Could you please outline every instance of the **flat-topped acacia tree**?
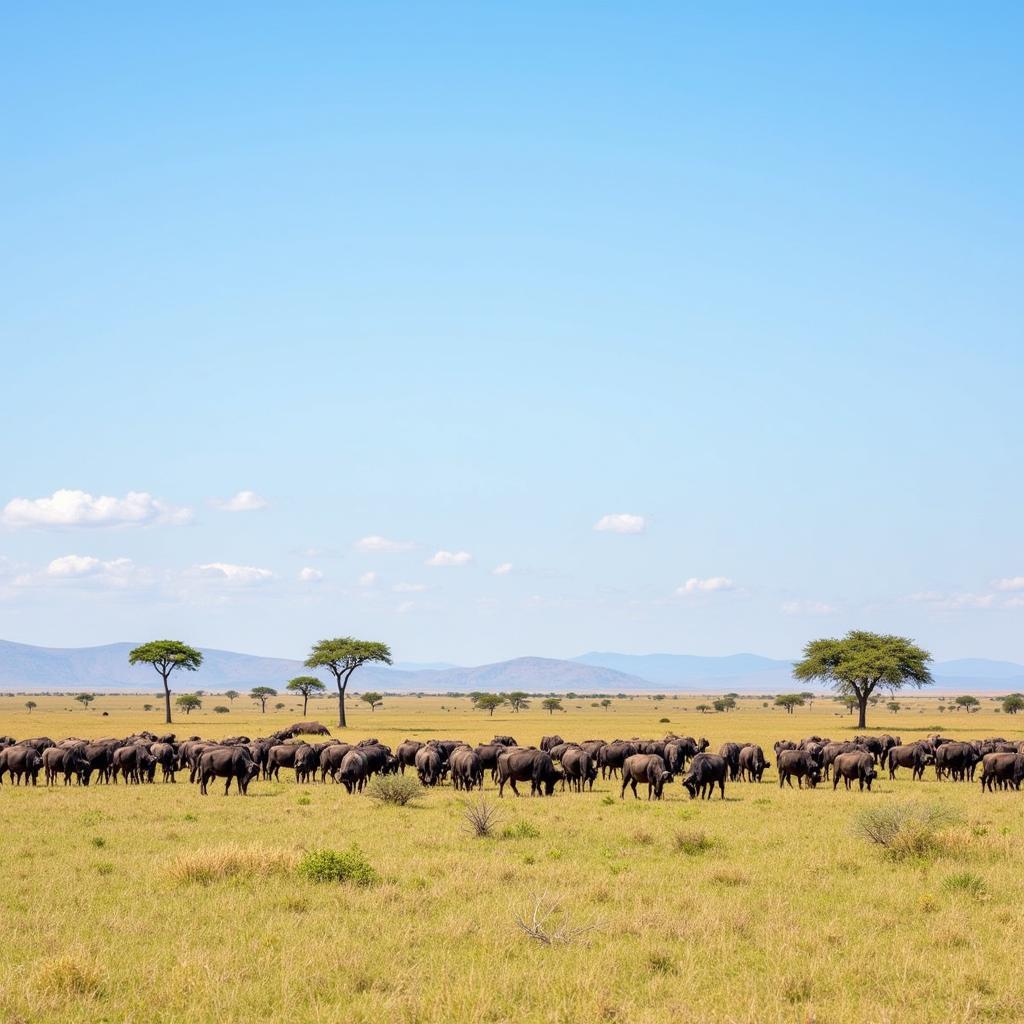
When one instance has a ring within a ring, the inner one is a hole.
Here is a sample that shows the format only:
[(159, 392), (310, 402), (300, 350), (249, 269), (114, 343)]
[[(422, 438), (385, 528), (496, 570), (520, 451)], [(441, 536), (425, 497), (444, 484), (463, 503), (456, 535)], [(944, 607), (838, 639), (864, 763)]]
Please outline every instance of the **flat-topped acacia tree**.
[(346, 728), (345, 695), (350, 677), (355, 670), (366, 663), (382, 663), (388, 665), (392, 663), (390, 647), (380, 642), (358, 640), (351, 636), (323, 640), (315, 644), (305, 662), (307, 668), (325, 668), (331, 672), (337, 683), (339, 712), (338, 727)]
[(819, 681), (834, 688), (842, 696), (855, 698), (859, 712), (858, 728), (866, 728), (867, 705), (877, 687), (894, 691), (910, 685), (920, 688), (933, 682), (928, 666), (932, 656), (907, 638), (853, 630), (844, 637), (813, 640), (805, 646), (803, 659), (794, 665), (793, 676), (800, 681)]
[(285, 687), (287, 691), (300, 694), (303, 699), (302, 717), (306, 717), (307, 712), (308, 700), (311, 695), (317, 695), (323, 692), (326, 688), (323, 682), (316, 677), (308, 676), (299, 676), (290, 680)]
[(143, 644), (133, 649), (128, 655), (131, 666), (140, 663), (153, 665), (163, 682), (165, 705), (165, 723), (172, 723), (171, 710), (171, 692), (169, 686), (169, 677), (174, 670), (196, 671), (202, 663), (204, 657), (200, 651), (179, 641), (171, 640), (158, 640)]

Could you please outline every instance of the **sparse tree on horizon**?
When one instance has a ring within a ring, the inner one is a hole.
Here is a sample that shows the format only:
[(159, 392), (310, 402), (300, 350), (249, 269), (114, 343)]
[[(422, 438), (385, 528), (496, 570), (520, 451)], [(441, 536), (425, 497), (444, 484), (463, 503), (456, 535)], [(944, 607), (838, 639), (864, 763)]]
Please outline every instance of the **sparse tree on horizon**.
[(175, 705), (186, 713), (186, 717), (190, 714), (192, 710), (196, 710), (202, 707), (202, 698), (197, 694), (185, 694), (177, 697), (175, 701)]
[(305, 675), (293, 678), (286, 685), (286, 690), (292, 692), (301, 694), (303, 701), (302, 714), (304, 718), (307, 713), (307, 707), (310, 696), (319, 694), (325, 691), (325, 684), (319, 679), (312, 676)]
[(165, 721), (168, 725), (172, 722), (171, 711), (171, 691), (169, 685), (169, 677), (174, 670), (197, 671), (204, 659), (201, 652), (179, 641), (169, 640), (158, 640), (143, 644), (133, 649), (129, 654), (129, 664), (134, 665), (139, 663), (152, 665), (161, 677), (163, 683), (165, 708)]
[(95, 699), (94, 694), (84, 693), (76, 695), (75, 700), (82, 704), (84, 708), (88, 709), (88, 707)]
[(233, 704), (234, 700), (240, 696), (239, 692), (232, 689), (225, 691), (224, 696)]
[(868, 703), (877, 687), (894, 691), (910, 685), (920, 688), (933, 682), (928, 666), (932, 656), (907, 638), (854, 630), (841, 639), (827, 638), (810, 641), (805, 647), (803, 659), (794, 666), (793, 675), (797, 680), (821, 682), (836, 689), (840, 694), (856, 697), (859, 711), (858, 728), (865, 728)]
[(973, 711), (978, 710), (980, 706), (980, 702), (976, 697), (969, 695), (962, 695), (955, 698), (954, 703), (959, 707), (965, 709), (969, 715)]
[(28, 713), (31, 714), (33, 709), (34, 709), (38, 706), (35, 701), (29, 700), (23, 705), (28, 709)]
[(475, 706), (482, 710), (487, 710), (492, 717), (495, 710), (506, 703), (506, 698), (498, 694), (478, 693), (473, 702)]
[(553, 715), (554, 711), (558, 710), (559, 711), (564, 710), (561, 700), (555, 697), (547, 697), (542, 702), (542, 707), (549, 712), (549, 715)]
[(774, 704), (783, 708), (789, 714), (793, 714), (796, 707), (805, 705), (805, 701), (802, 695), (794, 693), (792, 694), (783, 694), (775, 697)]
[(345, 693), (352, 673), (366, 663), (380, 663), (392, 665), (391, 649), (385, 643), (359, 640), (351, 636), (322, 640), (315, 645), (305, 663), (306, 668), (327, 668), (336, 680), (338, 695), (338, 726), (346, 728)]
[(513, 691), (505, 695), (505, 696), (513, 712), (516, 713), (529, 707), (529, 694), (523, 691)]
[(383, 702), (383, 696), (381, 693), (374, 691), (367, 691), (362, 694), (360, 699), (371, 707), (371, 712), (375, 711), (376, 706), (380, 706)]
[(257, 686), (250, 689), (250, 697), (261, 706), (261, 713), (265, 714), (267, 701), (272, 697), (278, 695), (276, 689), (266, 686)]

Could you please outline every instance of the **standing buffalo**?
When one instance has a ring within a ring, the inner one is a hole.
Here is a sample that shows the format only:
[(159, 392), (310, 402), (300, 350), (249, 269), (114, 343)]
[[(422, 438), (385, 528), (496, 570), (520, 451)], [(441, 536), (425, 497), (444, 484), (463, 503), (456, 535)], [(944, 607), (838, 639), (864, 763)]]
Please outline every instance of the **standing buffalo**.
[(813, 788), (821, 781), (821, 773), (816, 760), (809, 751), (796, 749), (780, 749), (777, 755), (777, 766), (780, 789), (787, 783), (792, 789), (792, 778), (796, 777), (798, 781), (798, 787), (803, 789), (803, 779), (807, 779), (809, 787)]
[(833, 790), (837, 788), (841, 779), (847, 790), (851, 788), (851, 783), (856, 780), (861, 791), (866, 787), (870, 792), (872, 783), (877, 776), (874, 766), (874, 758), (871, 752), (863, 751), (849, 752), (837, 755), (833, 763)]
[(920, 742), (907, 745), (890, 747), (886, 753), (890, 781), (895, 779), (897, 767), (910, 768), (912, 772), (912, 780), (917, 781), (922, 779), (926, 765), (933, 762), (934, 757), (929, 748)]
[(483, 778), (484, 770), (480, 757), (474, 749), (468, 746), (464, 746), (454, 749), (449, 756), (449, 762), (451, 769), (452, 784), (455, 789), (469, 791), (475, 788), (483, 789)]
[(760, 783), (764, 772), (771, 765), (766, 760), (762, 748), (755, 744), (748, 744), (739, 751), (739, 773), (741, 778), (745, 778), (747, 781)]
[(199, 759), (200, 794), (207, 795), (209, 781), (217, 777), (222, 777), (226, 779), (224, 795), (228, 795), (232, 780), (236, 781), (236, 790), (239, 795), (245, 795), (250, 782), (259, 775), (259, 767), (253, 759), (247, 748), (243, 745), (234, 746), (218, 746), (204, 752)]
[(623, 799), (627, 786), (631, 788), (635, 798), (638, 798), (637, 787), (638, 783), (646, 783), (648, 788), (647, 799), (662, 799), (664, 785), (671, 782), (673, 776), (667, 769), (663, 758), (656, 754), (637, 753), (625, 759), (622, 768), (622, 786), (619, 799)]
[(582, 746), (572, 745), (564, 752), (561, 759), (561, 767), (570, 789), (581, 793), (587, 785), (592, 791), (597, 772), (592, 757)]
[(336, 775), (337, 780), (341, 782), (349, 794), (356, 792), (362, 792), (368, 776), (368, 765), (366, 756), (356, 747), (348, 750), (343, 759)]
[(1018, 753), (1000, 752), (995, 752), (984, 755), (982, 759), (983, 768), (981, 782), (982, 791), (993, 791), (994, 782), (1001, 790), (1008, 787), (1018, 790), (1024, 778), (1024, 755)]
[(531, 796), (540, 795), (553, 795), (556, 784), (564, 778), (563, 773), (555, 768), (550, 755), (545, 751), (530, 749), (505, 751), (498, 757), (498, 773), (499, 797), (503, 796), (504, 788), (507, 782), (516, 796), (520, 795), (515, 783), (531, 781)]
[(716, 785), (720, 788), (721, 797), (724, 801), (726, 775), (729, 769), (726, 759), (720, 755), (702, 752), (692, 759), (689, 771), (682, 783), (692, 800), (699, 794), (702, 799), (711, 799)]
[(435, 786), (442, 780), (443, 762), (441, 752), (435, 744), (428, 744), (418, 750), (415, 756), (415, 766), (421, 783), (425, 786)]

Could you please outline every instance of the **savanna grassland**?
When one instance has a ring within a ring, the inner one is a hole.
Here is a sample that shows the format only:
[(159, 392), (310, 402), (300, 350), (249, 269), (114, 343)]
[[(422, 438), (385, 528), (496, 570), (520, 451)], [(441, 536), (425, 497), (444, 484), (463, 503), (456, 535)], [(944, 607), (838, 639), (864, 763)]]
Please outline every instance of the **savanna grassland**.
[[(592, 794), (499, 800), (488, 777), (485, 793), (501, 812), (493, 838), (474, 838), (463, 828), (466, 797), (447, 786), (424, 793), (417, 807), (382, 806), (335, 785), (254, 782), (247, 797), (223, 796), (220, 781), (203, 798), (184, 774), (176, 785), (1, 788), (0, 800), (5, 855), (0, 882), (3, 928), (0, 958), (0, 1020), (14, 1022), (385, 1022), (623, 1022), (627, 1021), (790, 1022), (1020, 1021), (1024, 1016), (1021, 968), (1023, 793), (981, 794), (979, 784), (911, 782), (907, 771), (893, 784), (883, 771), (873, 792), (779, 790), (773, 766), (761, 784), (731, 784), (725, 801), (690, 801), (676, 780), (661, 803), (620, 799), (618, 782), (597, 780)], [(349, 737), (376, 736), (393, 747), (404, 738), (459, 737), (475, 743), (507, 731), (527, 744), (554, 730), (571, 739), (682, 735), (759, 742), (774, 763), (773, 741), (815, 734), (850, 737), (856, 720), (823, 698), (791, 715), (749, 699), (729, 714), (699, 714), (690, 695), (658, 702), (642, 696), (597, 709), (587, 700), (566, 700), (566, 712), (479, 713), (463, 698), (390, 698), (375, 712), (352, 701)], [(163, 729), (158, 711), (143, 712), (144, 697), (99, 697), (87, 712), (66, 697), (41, 697), (30, 716), (21, 696), (0, 699), (0, 734), (96, 737)], [(987, 698), (977, 714), (938, 712), (936, 697), (903, 699), (906, 711), (873, 710), (869, 726), (911, 740), (935, 731), (961, 738), (1024, 733)], [(934, 836), (898, 857), (867, 841), (854, 830), (859, 810), (914, 802), (946, 813)], [(179, 735), (265, 734), (299, 717), (292, 699), (286, 712), (261, 714), (242, 698), (227, 716), (200, 710), (174, 724)], [(293, 869), (304, 850), (357, 846), (380, 878), (371, 885), (313, 882)], [(568, 941), (546, 943), (524, 934), (516, 918), (530, 919), (537, 901), (558, 907), (543, 927)], [(318, 699), (308, 715), (332, 724), (333, 704)]]

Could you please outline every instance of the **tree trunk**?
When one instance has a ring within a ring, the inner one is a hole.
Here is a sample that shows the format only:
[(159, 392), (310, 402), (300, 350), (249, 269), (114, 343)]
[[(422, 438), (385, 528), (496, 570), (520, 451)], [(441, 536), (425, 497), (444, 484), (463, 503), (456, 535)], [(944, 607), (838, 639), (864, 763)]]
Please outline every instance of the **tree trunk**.
[(308, 694), (303, 694), (303, 718), (306, 718), (307, 712)]
[(339, 675), (337, 683), (338, 685), (338, 698), (339, 708), (338, 725), (341, 729), (347, 727), (345, 708), (345, 691), (347, 687), (347, 678), (343, 684)]
[(165, 724), (172, 724), (171, 709), (171, 693), (169, 688), (167, 675), (162, 675), (163, 682), (165, 693)]
[(866, 693), (862, 695), (858, 695), (858, 707), (859, 711), (858, 728), (861, 729), (866, 729), (866, 717), (868, 702), (868, 694)]

